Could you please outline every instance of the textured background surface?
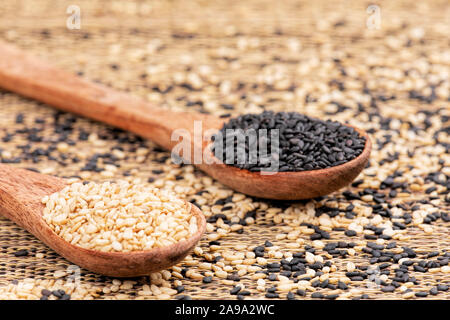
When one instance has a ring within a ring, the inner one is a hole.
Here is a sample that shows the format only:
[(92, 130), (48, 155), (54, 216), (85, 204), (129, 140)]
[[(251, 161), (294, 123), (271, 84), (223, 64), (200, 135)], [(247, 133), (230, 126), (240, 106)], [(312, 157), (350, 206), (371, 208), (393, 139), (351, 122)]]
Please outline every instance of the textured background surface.
[[(450, 8), (446, 0), (413, 3), (409, 1), (381, 1), (381, 30), (369, 30), (366, 26), (368, 2), (361, 1), (79, 1), (0, 1), (0, 38), (47, 59), (60, 67), (148, 100), (165, 108), (209, 112), (219, 115), (272, 110), (293, 110), (313, 116), (345, 121), (370, 131), (374, 147), (370, 166), (361, 175), (362, 185), (347, 188), (314, 203), (316, 209), (326, 204), (343, 208), (354, 201), (342, 197), (342, 191), (358, 192), (366, 188), (378, 188), (382, 180), (398, 169), (404, 173), (395, 180), (406, 184), (404, 191), (386, 201), (404, 205), (407, 212), (422, 199), (425, 210), (449, 212), (449, 203), (444, 200), (449, 188), (426, 179), (430, 173), (442, 172), (448, 184), (450, 159), (448, 154), (450, 45), (448, 36)], [(116, 162), (120, 165), (113, 178), (141, 177), (144, 181), (152, 177), (157, 185), (175, 189), (181, 196), (199, 203), (208, 217), (221, 210), (220, 199), (233, 195), (231, 191), (188, 166), (180, 168), (171, 164), (168, 153), (134, 136), (82, 118), (60, 113), (43, 104), (0, 90), (0, 160), (19, 167), (33, 168), (45, 173), (63, 176), (77, 176), (96, 181), (112, 179), (102, 174), (82, 170), (88, 159), (120, 145), (127, 156)], [(26, 232), (5, 219), (0, 218), (0, 285), (9, 285), (13, 279), (55, 279), (55, 271), (65, 271), (69, 263)], [(221, 250), (235, 251), (236, 244), (261, 245), (268, 239), (279, 246), (281, 251), (295, 251), (286, 247), (290, 240), (275, 240), (276, 236), (289, 222), (275, 220), (265, 207), (304, 210), (305, 203), (276, 203), (234, 195), (232, 210), (224, 213), (231, 216), (257, 210), (255, 225), (244, 226), (244, 234), (231, 232), (220, 239)], [(397, 240), (398, 247), (408, 246), (426, 255), (431, 251), (449, 252), (449, 223), (439, 219), (432, 223), (433, 232), (429, 233), (410, 225), (403, 240)], [(210, 285), (186, 277), (183, 281), (187, 294), (194, 298), (235, 298), (228, 293), (232, 286), (215, 279)], [(426, 291), (438, 282), (450, 284), (449, 274), (411, 272), (420, 282), (414, 287)], [(401, 298), (400, 292), (385, 293), (361, 280), (350, 285), (373, 298)], [(131, 290), (125, 287), (114, 293), (91, 294), (99, 298), (134, 298), (147, 278), (139, 278)], [(65, 9), (72, 3), (81, 7), (81, 30), (67, 30)], [(88, 288), (110, 287), (113, 280), (82, 270), (82, 283)], [(360, 252), (354, 257), (329, 259), (338, 267), (337, 274), (344, 274), (347, 261), (353, 261), (357, 265), (368, 265), (368, 257)], [(46, 149), (68, 139), (74, 143), (67, 152), (52, 151), (52, 159), (36, 150)], [(264, 297), (264, 292), (255, 292), (255, 282), (248, 274), (240, 279), (253, 292), (252, 297)], [(343, 233), (332, 231), (330, 240), (363, 241), (362, 235), (349, 239)], [(19, 249), (28, 249), (28, 256), (17, 257), (13, 254)], [(206, 235), (200, 245), (206, 253), (209, 242)], [(429, 195), (424, 191), (434, 185), (439, 189)], [(104, 168), (107, 158), (98, 160), (98, 168)], [(450, 299), (450, 291), (435, 297)], [(209, 190), (200, 198), (194, 194), (201, 190)], [(80, 141), (80, 135), (91, 135), (87, 141)], [(301, 235), (307, 245), (311, 242), (308, 235)], [(23, 114), (24, 122), (17, 121), (17, 114)], [(204, 260), (194, 255), (193, 260)]]

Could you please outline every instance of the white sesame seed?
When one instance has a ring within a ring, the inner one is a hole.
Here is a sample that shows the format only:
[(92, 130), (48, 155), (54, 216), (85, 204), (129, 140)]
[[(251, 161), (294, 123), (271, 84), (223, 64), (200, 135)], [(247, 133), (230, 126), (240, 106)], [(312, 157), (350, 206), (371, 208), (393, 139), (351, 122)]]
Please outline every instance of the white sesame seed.
[(354, 263), (352, 262), (348, 262), (346, 268), (348, 272), (352, 272), (354, 271), (356, 267)]

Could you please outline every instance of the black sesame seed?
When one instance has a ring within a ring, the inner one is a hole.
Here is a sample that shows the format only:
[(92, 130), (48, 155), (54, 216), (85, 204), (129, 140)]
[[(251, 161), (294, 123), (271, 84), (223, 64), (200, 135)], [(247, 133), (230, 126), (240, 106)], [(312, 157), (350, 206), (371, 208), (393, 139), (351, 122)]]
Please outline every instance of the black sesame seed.
[(21, 113), (17, 114), (16, 117), (15, 122), (18, 124), (22, 124), (24, 121), (24, 115)]
[(400, 222), (394, 222), (393, 225), (398, 228), (404, 230), (402, 229), (406, 229), (406, 225)]
[(338, 288), (342, 290), (347, 290), (348, 288), (348, 286), (343, 282), (339, 281), (338, 284)]
[(414, 268), (414, 271), (425, 273), (427, 270), (423, 267), (419, 265), (414, 265), (413, 270)]
[(391, 249), (395, 248), (397, 244), (395, 243), (397, 242), (393, 242), (389, 243), (386, 247), (386, 249)]
[(433, 186), (434, 187), (430, 187), (425, 190), (426, 193), (429, 194), (437, 190), (437, 187)]
[(14, 256), (18, 257), (27, 256), (28, 256), (29, 253), (27, 249), (21, 249), (23, 250), (19, 250), (15, 252), (14, 251)]
[(315, 288), (320, 286), (320, 284), (321, 284), (319, 280), (317, 280), (313, 282), (312, 281), (311, 286)]
[(388, 268), (391, 264), (387, 263), (384, 263), (379, 265), (379, 269), (384, 269)]
[(389, 285), (387, 286), (385, 286), (381, 288), (381, 291), (384, 292), (393, 292), (395, 290), (395, 286)]
[(240, 281), (240, 278), (238, 274), (236, 273), (232, 274), (230, 274), (227, 276), (227, 280), (231, 280), (236, 282)]
[(428, 295), (428, 293), (423, 291), (419, 291), (421, 292), (416, 292), (415, 295), (417, 297), (427, 297)]
[(431, 258), (439, 255), (439, 252), (437, 251), (436, 251), (429, 253), (427, 256), (427, 258)]
[(296, 292), (297, 295), (302, 296), (306, 296), (306, 292), (304, 290), (298, 289)]
[(373, 242), (369, 242), (367, 243), (367, 247), (368, 247), (375, 250), (383, 250), (384, 248), (384, 246), (382, 245), (377, 244)]
[(233, 287), (230, 291), (230, 294), (233, 295), (239, 294), (238, 293), (240, 290), (241, 292), (241, 286), (237, 286)]
[(410, 266), (414, 264), (414, 261), (410, 260), (406, 260), (402, 262), (402, 265), (409, 266)]
[(55, 297), (60, 298), (65, 294), (65, 291), (61, 290), (56, 290), (52, 291), (52, 293)]
[(315, 292), (311, 294), (311, 298), (321, 299), (325, 297), (324, 296), (322, 293), (318, 292)]
[(437, 291), (439, 291), (437, 287), (434, 287), (430, 289), (429, 292), (431, 295), (436, 295), (440, 292)]
[(267, 289), (267, 292), (273, 293), (276, 292), (277, 288), (278, 287), (274, 286), (272, 287)]
[(447, 291), (449, 290), (449, 286), (441, 284), (439, 284), (438, 286), (437, 284), (437, 289), (440, 291)]
[(264, 244), (265, 247), (272, 247), (273, 245), (270, 241), (266, 240)]
[(47, 289), (43, 289), (41, 292), (42, 295), (45, 296), (49, 296), (53, 293), (51, 291)]
[(176, 289), (177, 293), (181, 293), (181, 292), (185, 291), (185, 287), (183, 286), (178, 286), (174, 289)]
[(345, 233), (346, 236), (352, 237), (357, 235), (356, 231), (352, 230), (347, 230)]

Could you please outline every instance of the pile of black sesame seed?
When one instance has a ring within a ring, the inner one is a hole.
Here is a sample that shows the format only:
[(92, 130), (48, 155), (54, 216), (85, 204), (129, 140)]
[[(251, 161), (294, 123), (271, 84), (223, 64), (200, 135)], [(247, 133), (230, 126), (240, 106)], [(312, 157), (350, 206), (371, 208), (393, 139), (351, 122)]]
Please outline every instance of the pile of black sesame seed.
[[(213, 152), (217, 158), (222, 159), (226, 164), (256, 172), (263, 171), (275, 171), (271, 165), (274, 161), (279, 160), (279, 167), (277, 171), (304, 171), (322, 169), (344, 164), (360, 155), (365, 145), (365, 139), (355, 130), (338, 122), (329, 120), (325, 121), (313, 118), (294, 112), (279, 112), (265, 111), (260, 114), (245, 114), (229, 120), (220, 131), (221, 135), (214, 136)], [(229, 129), (242, 129), (244, 133), (251, 129), (256, 130), (267, 129), (267, 149), (271, 159), (268, 160), (261, 156), (259, 148), (256, 164), (249, 161), (249, 154), (250, 146), (259, 145), (260, 135), (256, 135), (258, 140), (250, 142), (248, 136), (245, 145), (245, 152), (246, 156), (245, 163), (239, 163), (238, 156), (244, 151), (235, 138), (232, 151), (231, 145), (227, 146), (227, 139), (235, 137), (236, 133), (230, 133)], [(270, 130), (279, 129), (279, 140), (278, 147), (271, 147), (271, 139)]]

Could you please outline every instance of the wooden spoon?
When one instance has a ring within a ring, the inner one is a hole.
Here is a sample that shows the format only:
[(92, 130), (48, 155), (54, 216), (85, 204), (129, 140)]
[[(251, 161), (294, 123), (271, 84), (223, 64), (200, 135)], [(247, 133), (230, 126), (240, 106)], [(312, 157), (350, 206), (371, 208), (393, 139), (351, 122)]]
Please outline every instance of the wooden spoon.
[(41, 201), (43, 197), (63, 189), (66, 185), (64, 180), (56, 177), (44, 175), (27, 170), (14, 168), (6, 165), (0, 165), (0, 213), (20, 226), (27, 230), (66, 259), (88, 270), (108, 276), (121, 277), (130, 277), (148, 275), (152, 272), (165, 269), (181, 261), (198, 242), (205, 230), (206, 222), (203, 213), (195, 206), (191, 204), (191, 213), (196, 216), (198, 225), (198, 232), (188, 239), (166, 247), (153, 249), (145, 251), (121, 252), (102, 252), (83, 248), (69, 243), (55, 233), (42, 218), (44, 206)]
[(194, 132), (194, 121), (201, 121), (203, 131), (222, 128), (223, 120), (213, 116), (197, 113), (177, 112), (153, 106), (142, 100), (125, 93), (119, 92), (105, 86), (91, 82), (57, 68), (10, 45), (0, 43), (0, 87), (10, 90), (46, 103), (62, 110), (75, 113), (90, 118), (130, 131), (155, 142), (170, 151), (180, 141), (171, 141), (172, 131), (182, 128), (186, 129), (190, 137), (191, 155), (182, 155), (207, 174), (233, 189), (248, 195), (264, 198), (289, 200), (313, 198), (330, 193), (347, 185), (356, 178), (367, 162), (371, 151), (371, 141), (363, 130), (354, 128), (366, 138), (365, 148), (358, 157), (344, 164), (326, 169), (297, 172), (280, 172), (273, 175), (263, 175), (216, 162), (208, 164), (203, 161), (194, 162), (195, 150), (210, 159), (214, 158), (208, 147), (210, 139), (202, 140), (202, 135)]

